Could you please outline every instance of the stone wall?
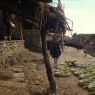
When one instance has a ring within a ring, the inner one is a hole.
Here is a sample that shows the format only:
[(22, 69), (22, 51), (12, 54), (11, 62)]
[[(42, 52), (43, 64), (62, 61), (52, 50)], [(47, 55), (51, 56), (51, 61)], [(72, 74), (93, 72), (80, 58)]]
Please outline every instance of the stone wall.
[(17, 56), (22, 52), (23, 52), (25, 48), (24, 47), (24, 41), (20, 40), (16, 40), (12, 41), (0, 41), (0, 63), (5, 63), (7, 59), (8, 60), (11, 59), (9, 58), (13, 56), (16, 57), (15, 55), (17, 55)]
[(38, 30), (34, 30), (30, 29), (32, 30), (25, 30), (23, 34), (24, 36), (25, 43), (25, 47), (29, 49), (30, 50), (38, 52), (41, 52), (41, 45), (40, 32)]
[(95, 44), (88, 44), (84, 47), (88, 54), (89, 54), (95, 57)]

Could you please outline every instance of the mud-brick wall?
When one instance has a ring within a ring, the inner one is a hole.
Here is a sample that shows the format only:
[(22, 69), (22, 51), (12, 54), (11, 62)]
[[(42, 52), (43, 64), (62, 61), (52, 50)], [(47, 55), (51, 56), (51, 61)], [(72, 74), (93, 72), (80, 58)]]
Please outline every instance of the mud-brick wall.
[(12, 56), (16, 54), (16, 55), (24, 51), (24, 41), (20, 40), (16, 40), (12, 41), (0, 41), (0, 63), (3, 63)]
[(25, 47), (29, 49), (30, 50), (38, 52), (41, 52), (41, 45), (40, 32), (37, 30), (25, 30), (23, 36), (24, 34), (25, 46)]

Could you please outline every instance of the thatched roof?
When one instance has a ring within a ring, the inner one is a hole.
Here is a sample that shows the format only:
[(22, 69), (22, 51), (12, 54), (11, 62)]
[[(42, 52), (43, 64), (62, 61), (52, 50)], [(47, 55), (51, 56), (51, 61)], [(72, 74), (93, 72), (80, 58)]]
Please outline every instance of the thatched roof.
[[(43, 2), (47, 3), (53, 1), (51, 0), (0, 0), (0, 9), (4, 11), (8, 11), (6, 12), (17, 14), (15, 15), (20, 16), (22, 17), (22, 21), (25, 28), (32, 28), (32, 26), (36, 27), (37, 29), (39, 26), (39, 21), (40, 21), (39, 17), (40, 11), (39, 2)], [(59, 9), (61, 8), (56, 7), (56, 8), (47, 4), (45, 4), (45, 7), (43, 9), (45, 10), (44, 14), (45, 24), (45, 29), (46, 31), (52, 29), (54, 29), (55, 33), (56, 31), (58, 32), (60, 31), (65, 33), (67, 28), (69, 30), (70, 30), (70, 26), (69, 28), (67, 21), (66, 23), (66, 18), (64, 14), (64, 10)]]

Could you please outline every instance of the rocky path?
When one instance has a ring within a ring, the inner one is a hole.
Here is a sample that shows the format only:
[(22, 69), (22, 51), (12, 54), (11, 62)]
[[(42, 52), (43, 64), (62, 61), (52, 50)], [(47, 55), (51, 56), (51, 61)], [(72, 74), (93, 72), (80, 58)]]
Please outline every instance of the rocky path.
[[(6, 69), (10, 69), (7, 71), (12, 71), (12, 78), (8, 79), (5, 78), (8, 77), (8, 74), (7, 76), (6, 74), (4, 79), (0, 80), (0, 95), (29, 95), (28, 91), (26, 90), (27, 88), (27, 81), (25, 80), (25, 76), (23, 70), (24, 66), (20, 65), (16, 66), (18, 67), (11, 67)], [(5, 73), (7, 73), (6, 71)]]
[[(35, 95), (39, 95), (38, 93), (42, 93), (46, 91), (49, 86), (49, 84), (47, 78), (45, 66), (42, 60), (41, 54), (35, 53), (26, 53), (27, 57), (26, 55), (24, 59), (25, 61), (23, 63), (11, 66), (10, 66), (7, 68), (0, 71), (0, 75), (1, 75), (3, 70), (5, 71), (3, 73), (6, 75), (4, 76), (3, 74), (3, 79), (0, 79), (0, 95)], [(78, 85), (78, 78), (76, 77), (72, 74), (72, 75), (68, 77), (60, 78), (55, 77), (56, 82), (57, 86), (57, 95), (90, 95), (90, 93), (86, 90), (82, 88)], [(62, 54), (59, 59), (58, 64), (63, 63), (66, 61), (73, 61), (77, 60), (79, 63), (88, 64), (88, 63), (90, 64), (95, 63), (95, 58), (91, 57), (92, 56), (87, 55), (87, 57), (83, 56), (86, 55), (81, 51), (78, 52), (76, 49), (70, 48), (66, 48), (65, 46), (65, 49), (63, 53)], [(55, 65), (52, 58), (50, 58), (51, 63), (53, 71)], [(10, 77), (6, 79), (6, 76)], [(5, 74), (8, 73), (7, 75)], [(33, 93), (37, 93), (36, 94), (35, 94)], [(11, 74), (12, 72), (12, 76)]]
[(46, 75), (45, 70), (44, 64), (43, 63), (41, 54), (37, 53), (27, 52), (25, 52), (24, 61), (22, 62), (24, 63), (18, 64), (11, 65), (6, 68), (1, 68), (0, 71), (0, 95), (35, 95), (36, 92), (36, 94), (38, 93), (42, 93), (44, 91), (44, 87), (45, 89), (47, 84), (48, 84)]
[[(63, 92), (58, 95), (93, 95), (85, 89), (82, 88), (78, 85), (79, 79), (72, 74), (71, 76), (62, 78), (57, 78), (58, 81), (62, 81), (60, 82), (61, 84), (58, 83), (58, 85), (62, 85), (61, 88), (63, 88), (63, 90), (61, 89), (60, 93), (61, 92)], [(91, 55), (87, 55), (85, 58), (85, 55), (81, 49), (78, 53), (78, 50), (77, 50), (73, 48), (72, 48), (68, 47), (70, 48), (65, 47), (64, 50), (64, 51), (60, 57), (58, 63), (58, 64), (63, 63), (66, 61), (76, 61), (82, 64), (94, 64), (95, 62), (95, 58), (90, 56)]]

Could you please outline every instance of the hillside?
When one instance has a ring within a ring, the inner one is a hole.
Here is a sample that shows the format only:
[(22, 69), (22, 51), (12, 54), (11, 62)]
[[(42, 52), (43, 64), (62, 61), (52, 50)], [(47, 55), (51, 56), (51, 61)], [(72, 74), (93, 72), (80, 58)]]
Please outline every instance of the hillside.
[(64, 39), (65, 41), (65, 45), (67, 46), (76, 47), (78, 49), (84, 49), (87, 53), (93, 55), (91, 56), (95, 56), (95, 34), (78, 34), (74, 36), (70, 39)]
[[(48, 82), (46, 75), (46, 72), (44, 64), (42, 58), (41, 54), (37, 53), (33, 53), (33, 52), (26, 51), (23, 56), (24, 56), (23, 63), (20, 64), (8, 65), (7, 68), (2, 68), (2, 70), (0, 72), (0, 95), (51, 95), (49, 94), (45, 94), (47, 92), (49, 92), (48, 87), (49, 87)], [(57, 95), (93, 95), (85, 89), (81, 88), (83, 87), (78, 86), (78, 83), (79, 79), (75, 76), (72, 73), (70, 76), (62, 78), (58, 77), (55, 77), (56, 82), (57, 86)], [(85, 55), (81, 49), (79, 52), (76, 49), (68, 47), (65, 47), (63, 52), (59, 59), (58, 64), (62, 63), (62, 64), (66, 62), (64, 61), (75, 61), (75, 60), (80, 63), (85, 64), (94, 64), (95, 62), (95, 58), (88, 55), (86, 56), (88, 57), (83, 56)], [(54, 73), (55, 65), (53, 62), (53, 60), (50, 56), (51, 65)], [(43, 93), (43, 94), (37, 94), (39, 93)], [(95, 93), (93, 94), (94, 95)]]

